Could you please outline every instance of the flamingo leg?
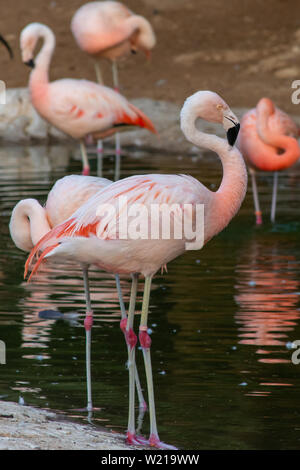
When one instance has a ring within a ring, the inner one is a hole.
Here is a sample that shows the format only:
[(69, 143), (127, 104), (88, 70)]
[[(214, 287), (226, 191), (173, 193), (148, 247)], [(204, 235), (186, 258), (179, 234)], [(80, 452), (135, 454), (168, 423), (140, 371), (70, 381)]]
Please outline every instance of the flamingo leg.
[[(121, 149), (120, 134), (116, 132), (115, 137), (115, 181), (119, 180), (120, 176), (121, 153)], [(115, 91), (119, 91), (119, 87), (118, 70), (116, 61), (112, 61), (112, 65), (113, 83)]]
[(102, 85), (104, 85), (104, 82), (101, 70), (100, 65), (98, 60), (95, 60), (94, 65), (96, 76), (97, 82)]
[(256, 175), (254, 170), (252, 169), (250, 169), (250, 171), (252, 182), (253, 195), (255, 211), (256, 219), (256, 223), (257, 225), (261, 225), (262, 223), (262, 213), (260, 207), (258, 193), (256, 181)]
[(81, 138), (80, 142), (81, 156), (82, 156), (83, 168), (82, 174), (85, 175), (89, 175), (90, 173), (90, 167), (86, 150), (85, 144), (83, 140)]
[[(118, 294), (121, 313), (121, 328), (125, 337), (126, 331), (127, 319), (127, 315), (124, 302), (120, 283), (120, 279), (118, 274), (116, 274), (115, 277), (117, 290)], [(136, 364), (135, 365), (135, 380), (136, 386), (139, 402), (139, 407), (140, 413), (144, 413), (147, 409), (147, 405), (143, 395), (142, 388), (141, 386)]]
[(103, 171), (103, 145), (102, 140), (98, 140), (97, 143), (97, 176), (102, 177)]
[(129, 410), (128, 419), (127, 438), (126, 440), (128, 444), (134, 444), (134, 445), (143, 443), (136, 437), (135, 426), (135, 349), (137, 338), (133, 330), (135, 307), (137, 290), (138, 282), (138, 275), (133, 273), (132, 280), (131, 293), (130, 297), (130, 301), (127, 321), (126, 319), (125, 337), (128, 348), (128, 360), (129, 382)]
[[(102, 140), (98, 140), (97, 143), (97, 176), (101, 177), (103, 172), (103, 145)], [(96, 76), (96, 79), (99, 85), (104, 85), (104, 82), (100, 66), (99, 61), (95, 60), (94, 64)]]
[(151, 340), (147, 332), (148, 328), (147, 324), (148, 320), (149, 303), (151, 288), (152, 276), (146, 276), (145, 281), (144, 292), (142, 310), (139, 331), (139, 340), (142, 348), (145, 366), (147, 382), (149, 406), (150, 420), (150, 433), (149, 444), (154, 447), (161, 449), (177, 450), (175, 447), (164, 443), (159, 439), (157, 427), (154, 395), (153, 378), (150, 352)]
[(93, 323), (93, 312), (91, 306), (89, 284), (88, 273), (88, 269), (87, 265), (82, 267), (83, 274), (85, 294), (86, 304), (86, 316), (84, 322), (85, 329), (86, 333), (86, 369), (87, 391), (87, 409), (90, 413), (93, 409), (92, 400), (92, 396), (91, 373), (91, 331)]
[(275, 222), (276, 212), (277, 199), (278, 183), (278, 172), (274, 172), (273, 187), (272, 201), (271, 212), (271, 222), (273, 223)]

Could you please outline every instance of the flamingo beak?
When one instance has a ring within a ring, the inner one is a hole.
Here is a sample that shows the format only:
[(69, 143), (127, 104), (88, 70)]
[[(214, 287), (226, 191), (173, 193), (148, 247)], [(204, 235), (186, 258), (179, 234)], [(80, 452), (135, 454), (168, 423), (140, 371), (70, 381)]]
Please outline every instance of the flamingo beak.
[(7, 49), (9, 53), (11, 60), (13, 57), (13, 52), (10, 46), (7, 41), (6, 41), (2, 35), (0, 35), (0, 42), (2, 42)]
[(32, 59), (29, 60), (23, 63), (26, 65), (30, 67), (30, 68), (34, 68), (35, 66), (34, 60)]
[(230, 146), (233, 146), (235, 143), (239, 133), (240, 128), (240, 124), (239, 123), (235, 123), (233, 127), (230, 127), (227, 131), (227, 140)]

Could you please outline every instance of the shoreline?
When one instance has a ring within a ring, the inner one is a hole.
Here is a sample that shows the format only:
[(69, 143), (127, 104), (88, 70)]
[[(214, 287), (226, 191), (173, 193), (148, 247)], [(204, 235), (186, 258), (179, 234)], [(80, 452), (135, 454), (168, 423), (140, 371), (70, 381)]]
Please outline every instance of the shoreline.
[(74, 422), (68, 418), (64, 419), (54, 412), (26, 405), (22, 405), (12, 402), (0, 401), (0, 450), (111, 450), (141, 450), (143, 447), (128, 446), (125, 442), (125, 436), (117, 433), (106, 431), (89, 424), (83, 424)]

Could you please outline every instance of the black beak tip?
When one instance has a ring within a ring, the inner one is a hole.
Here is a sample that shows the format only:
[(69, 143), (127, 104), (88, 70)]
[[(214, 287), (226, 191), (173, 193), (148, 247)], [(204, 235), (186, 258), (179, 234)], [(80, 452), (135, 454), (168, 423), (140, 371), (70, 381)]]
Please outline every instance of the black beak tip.
[(240, 124), (238, 123), (233, 127), (229, 128), (229, 129), (227, 132), (227, 140), (230, 146), (233, 146), (235, 143), (239, 133), (240, 128)]
[(2, 42), (7, 49), (10, 57), (12, 60), (14, 56), (13, 53), (13, 52), (10, 46), (3, 36), (0, 33), (0, 42)]
[(35, 66), (34, 60), (32, 59), (29, 60), (23, 63), (26, 65), (31, 68), (34, 68)]

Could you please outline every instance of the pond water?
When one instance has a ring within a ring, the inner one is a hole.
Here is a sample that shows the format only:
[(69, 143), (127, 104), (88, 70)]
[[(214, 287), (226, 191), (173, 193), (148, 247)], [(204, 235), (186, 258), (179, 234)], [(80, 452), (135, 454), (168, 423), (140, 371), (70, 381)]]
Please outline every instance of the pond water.
[[(273, 227), (268, 221), (271, 200), (272, 178), (266, 174), (259, 176), (258, 183), (266, 223), (257, 229), (254, 224), (251, 187), (239, 214), (225, 231), (209, 243), (201, 252), (193, 251), (169, 264), (167, 274), (155, 276), (152, 288), (149, 325), (152, 330), (152, 355), (158, 423), (161, 439), (182, 449), (297, 449), (300, 443), (300, 367), (291, 362), (291, 343), (300, 338), (300, 164), (279, 175), (278, 221)], [(55, 410), (83, 422), (87, 422), (86, 403), (85, 366), (84, 295), (80, 269), (76, 266), (47, 265), (33, 283), (28, 284), (22, 279), (26, 255), (15, 247), (9, 236), (8, 223), (12, 208), (21, 198), (32, 197), (44, 201), (53, 183), (65, 174), (80, 173), (81, 169), (77, 147), (58, 146), (14, 147), (2, 148), (0, 152), (0, 339), (5, 341), (7, 349), (7, 365), (0, 365), (0, 399), (18, 401), (21, 396), (27, 404)], [(124, 433), (127, 425), (128, 397), (127, 351), (119, 326), (119, 309), (113, 276), (91, 269), (91, 288), (95, 319), (92, 334), (92, 370), (94, 411), (92, 421), (96, 425)], [(122, 177), (151, 172), (192, 174), (213, 190), (219, 186), (222, 168), (215, 155), (180, 156), (127, 152), (122, 159)], [(64, 320), (41, 319), (38, 314), (46, 308), (75, 314)], [(107, 157), (104, 163), (105, 177), (113, 178), (113, 158)], [(141, 350), (136, 356), (143, 384), (145, 384)], [(125, 300), (129, 297), (130, 282), (124, 277), (122, 284)], [(146, 412), (141, 431), (147, 436), (149, 421)], [(92, 160), (92, 167), (95, 175), (96, 161)], [(138, 298), (138, 314), (141, 304), (141, 294)]]

